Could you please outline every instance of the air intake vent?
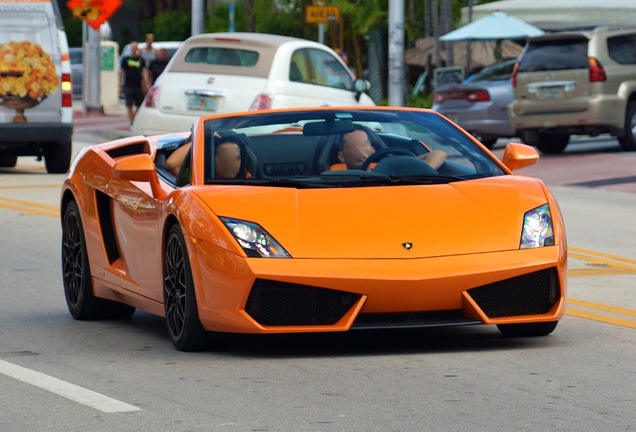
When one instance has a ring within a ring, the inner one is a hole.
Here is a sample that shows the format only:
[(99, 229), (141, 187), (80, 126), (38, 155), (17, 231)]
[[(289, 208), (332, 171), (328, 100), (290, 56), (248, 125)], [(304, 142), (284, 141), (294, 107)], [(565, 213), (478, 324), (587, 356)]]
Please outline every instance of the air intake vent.
[(139, 154), (149, 154), (148, 143), (145, 141), (133, 144), (111, 149), (106, 152), (111, 158), (116, 159), (121, 157)]
[(549, 312), (559, 299), (560, 291), (556, 269), (551, 268), (486, 285), (466, 291), (485, 314), (490, 318), (526, 315), (544, 314)]
[(258, 279), (254, 284), (247, 303), (246, 312), (255, 320), (262, 325), (271, 326), (303, 326), (332, 325), (339, 321), (359, 299), (360, 295), (340, 291), (268, 280)]

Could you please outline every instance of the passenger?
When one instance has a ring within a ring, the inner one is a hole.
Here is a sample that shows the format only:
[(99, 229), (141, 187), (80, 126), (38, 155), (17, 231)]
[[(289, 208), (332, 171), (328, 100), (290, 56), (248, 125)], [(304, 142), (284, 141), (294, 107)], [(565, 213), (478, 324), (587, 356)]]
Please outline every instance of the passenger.
[[(366, 130), (362, 129), (356, 129), (343, 135), (341, 143), (341, 148), (337, 155), (338, 159), (345, 165), (346, 169), (359, 169), (363, 162), (375, 152), (376, 150), (372, 143)], [(417, 157), (430, 165), (435, 169), (439, 168), (446, 160), (446, 152), (439, 150), (433, 150), (428, 153), (417, 156)]]
[[(240, 140), (236, 135), (229, 135), (223, 138), (215, 131), (215, 178), (222, 179), (249, 178), (250, 174), (245, 166), (242, 156)], [(186, 143), (177, 149), (166, 159), (165, 164), (166, 169), (176, 177), (178, 175), (186, 156), (191, 147), (191, 143)]]

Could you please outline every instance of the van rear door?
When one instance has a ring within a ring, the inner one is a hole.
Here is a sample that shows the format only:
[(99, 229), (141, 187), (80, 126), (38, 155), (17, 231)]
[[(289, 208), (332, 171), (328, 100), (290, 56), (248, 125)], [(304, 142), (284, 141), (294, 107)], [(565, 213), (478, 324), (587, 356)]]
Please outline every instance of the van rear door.
[(51, 4), (47, 2), (1, 2), (0, 7), (0, 71), (3, 77), (0, 89), (0, 122), (13, 122), (17, 110), (25, 110), (24, 115), (27, 122), (60, 122), (62, 118), (61, 104), (61, 48), (58, 41), (58, 30), (55, 16)]

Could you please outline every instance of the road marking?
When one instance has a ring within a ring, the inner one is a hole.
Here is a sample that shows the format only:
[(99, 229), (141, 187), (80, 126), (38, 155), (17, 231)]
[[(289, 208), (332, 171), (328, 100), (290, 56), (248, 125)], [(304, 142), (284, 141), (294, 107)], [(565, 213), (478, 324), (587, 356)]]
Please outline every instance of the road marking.
[(140, 408), (117, 400), (81, 387), (36, 371), (26, 368), (1, 360), (0, 361), (0, 373), (23, 382), (40, 388), (63, 397), (106, 413), (119, 413), (140, 411)]
[[(636, 320), (632, 320), (610, 316), (593, 312), (589, 312), (584, 310), (580, 310), (572, 307), (566, 307), (566, 314), (572, 316), (600, 322), (611, 324), (623, 327), (632, 328), (636, 329)], [(572, 299), (568, 299), (568, 301), (572, 301)]]
[(568, 274), (571, 277), (609, 276), (615, 275), (636, 274), (636, 260), (631, 258), (585, 249), (573, 247), (568, 247), (568, 257), (585, 261), (587, 262), (588, 267), (582, 268), (577, 268), (569, 269)]
[(0, 197), (0, 207), (18, 211), (30, 214), (36, 214), (60, 218), (59, 206), (46, 205), (35, 202), (13, 199), (4, 197)]

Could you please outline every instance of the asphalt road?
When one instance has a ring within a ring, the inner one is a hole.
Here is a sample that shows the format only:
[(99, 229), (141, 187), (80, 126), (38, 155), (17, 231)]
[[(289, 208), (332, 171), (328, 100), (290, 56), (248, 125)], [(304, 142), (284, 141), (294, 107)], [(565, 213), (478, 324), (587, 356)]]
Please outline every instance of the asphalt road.
[[(636, 364), (636, 223), (636, 196), (630, 176), (636, 175), (636, 154), (612, 151), (612, 142), (587, 143), (558, 157), (542, 158), (538, 165), (520, 173), (544, 177), (557, 197), (565, 217), (569, 247), (569, 301), (566, 315), (552, 335), (542, 338), (516, 340), (503, 338), (495, 328), (482, 326), (397, 332), (390, 331), (327, 335), (243, 336), (229, 337), (218, 350), (199, 353), (175, 352), (166, 334), (163, 320), (140, 311), (127, 321), (75, 322), (65, 309), (60, 270), (59, 188), (64, 176), (45, 174), (43, 162), (21, 157), (17, 169), (0, 169), (0, 222), (3, 227), (0, 260), (0, 432), (36, 430), (59, 431), (407, 431), (499, 430), (634, 431)], [(88, 143), (76, 141), (76, 149)]]

